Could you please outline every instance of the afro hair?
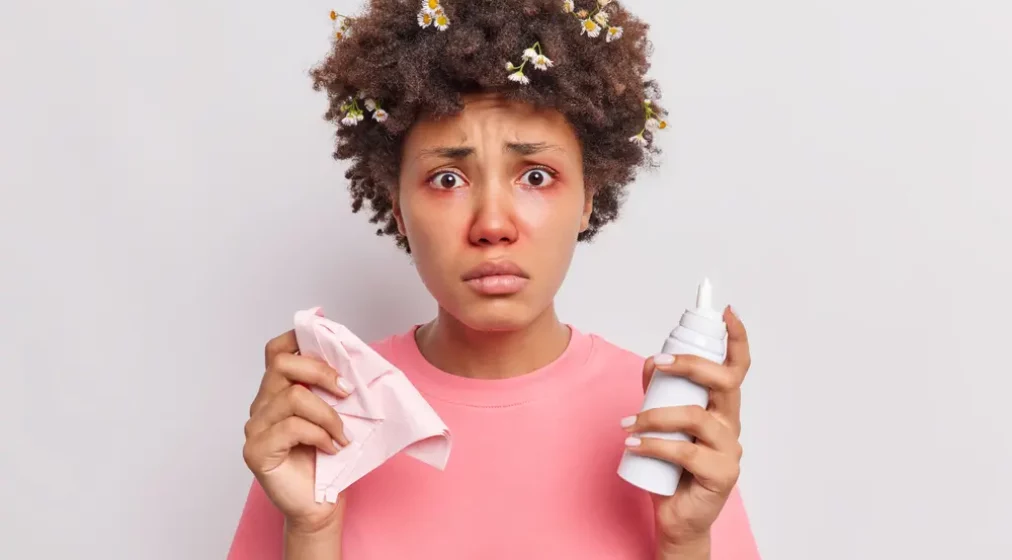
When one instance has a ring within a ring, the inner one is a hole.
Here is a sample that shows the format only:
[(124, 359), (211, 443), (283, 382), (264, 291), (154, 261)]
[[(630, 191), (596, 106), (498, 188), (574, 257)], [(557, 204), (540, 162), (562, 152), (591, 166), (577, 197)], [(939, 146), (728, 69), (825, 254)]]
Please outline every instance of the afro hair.
[[(416, 119), (457, 114), (463, 107), (464, 94), (492, 91), (506, 99), (554, 109), (564, 115), (582, 144), (585, 187), (595, 194), (589, 227), (579, 235), (580, 242), (592, 239), (602, 226), (616, 219), (627, 187), (639, 169), (653, 164), (652, 157), (659, 152), (650, 141), (664, 111), (656, 102), (661, 95), (655, 81), (645, 78), (651, 46), (646, 35), (649, 26), (610, 0), (565, 1), (561, 0), (371, 0), (363, 15), (348, 17), (332, 13), (336, 28), (333, 47), (326, 58), (310, 72), (314, 89), (327, 92), (329, 107), (324, 118), (338, 126), (334, 159), (352, 161), (347, 171), (353, 212), (359, 212), (367, 201), (372, 214), (369, 222), (382, 225), (376, 234), (396, 236), (398, 245), (410, 253), (407, 240), (399, 233), (392, 212), (391, 196), (397, 185), (402, 142)], [(526, 63), (524, 84), (509, 78), (522, 63), (522, 53), (535, 45), (553, 64), (545, 70)], [(424, 15), (444, 15), (439, 27)]]

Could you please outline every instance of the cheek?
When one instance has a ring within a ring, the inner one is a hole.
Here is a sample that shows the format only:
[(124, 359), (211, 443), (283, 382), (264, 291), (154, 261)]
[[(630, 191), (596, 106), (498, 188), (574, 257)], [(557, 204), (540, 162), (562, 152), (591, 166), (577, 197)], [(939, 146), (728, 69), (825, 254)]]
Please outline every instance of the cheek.
[(461, 244), (466, 242), (466, 224), (470, 214), (466, 198), (455, 192), (431, 191), (423, 191), (410, 194), (402, 198), (402, 214), (417, 269), (429, 279), (439, 275), (440, 270), (452, 259), (455, 251), (459, 251)]
[(536, 231), (540, 229), (544, 228), (551, 214), (552, 198), (558, 198), (551, 195), (557, 194), (526, 189), (518, 189), (515, 199), (516, 208), (515, 208), (517, 219), (530, 228)]
[(515, 198), (515, 210), (518, 221), (523, 224), (530, 234), (535, 237), (544, 237), (545, 233), (557, 232), (562, 233), (574, 228), (578, 229), (580, 217), (582, 213), (582, 198), (561, 189), (548, 188), (543, 190), (527, 189), (518, 189)]

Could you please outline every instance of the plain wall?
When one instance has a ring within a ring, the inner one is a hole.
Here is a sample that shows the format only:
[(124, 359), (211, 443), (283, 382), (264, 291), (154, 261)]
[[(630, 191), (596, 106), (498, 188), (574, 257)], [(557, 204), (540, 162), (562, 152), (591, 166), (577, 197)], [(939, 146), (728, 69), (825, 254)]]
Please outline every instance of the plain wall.
[[(557, 303), (563, 319), (645, 355), (656, 352), (705, 275), (712, 278), (717, 302), (737, 305), (749, 329), (755, 363), (745, 384), (742, 489), (762, 553), (769, 560), (997, 558), (1012, 548), (1012, 415), (1008, 405), (1012, 178), (1012, 8), (1005, 2), (813, 1), (687, 2), (631, 1), (625, 3), (654, 26), (654, 76), (663, 86), (672, 127), (660, 136), (666, 165), (636, 181), (622, 215), (593, 245), (581, 246)], [(251, 479), (241, 457), (242, 429), (263, 368), (263, 344), (290, 327), (294, 311), (316, 305), (369, 340), (428, 319), (435, 308), (405, 256), (349, 208), (342, 163), (331, 160), (333, 129), (322, 120), (325, 97), (311, 90), (307, 71), (328, 49), (330, 8), (355, 13), (358, 2), (94, 2), (4, 2), (0, 12), (0, 268), (0, 376), (0, 558), (224, 558)]]

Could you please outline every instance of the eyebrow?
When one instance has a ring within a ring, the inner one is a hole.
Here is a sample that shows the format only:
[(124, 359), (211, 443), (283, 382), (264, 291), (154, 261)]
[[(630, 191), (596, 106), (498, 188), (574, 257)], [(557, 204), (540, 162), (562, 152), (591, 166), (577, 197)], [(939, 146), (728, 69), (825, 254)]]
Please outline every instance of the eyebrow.
[(461, 146), (459, 147), (440, 147), (422, 150), (419, 156), (436, 156), (445, 159), (452, 159), (454, 160), (463, 159), (472, 155), (476, 152), (474, 147)]
[[(458, 160), (467, 158), (475, 154), (476, 150), (474, 147), (466, 146), (458, 146), (454, 147), (440, 147), (422, 150), (419, 156), (435, 156), (445, 159)], [(528, 156), (547, 151), (551, 149), (563, 151), (561, 147), (543, 142), (535, 143), (517, 143), (511, 142), (504, 144), (503, 150), (524, 156)]]
[(551, 149), (556, 150), (564, 151), (560, 146), (548, 144), (544, 142), (537, 143), (508, 143), (504, 145), (504, 151), (511, 151), (517, 154), (527, 156), (543, 152)]

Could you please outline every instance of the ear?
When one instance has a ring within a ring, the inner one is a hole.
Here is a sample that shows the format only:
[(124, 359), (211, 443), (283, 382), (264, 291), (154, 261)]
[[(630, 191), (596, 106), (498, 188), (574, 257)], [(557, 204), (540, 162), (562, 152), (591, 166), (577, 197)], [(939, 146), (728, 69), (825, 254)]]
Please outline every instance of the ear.
[(388, 190), (392, 206), (392, 213), (396, 222), (398, 231), (401, 235), (406, 237), (406, 228), (405, 228), (399, 200), (398, 191), (394, 189)]
[(587, 192), (581, 220), (580, 233), (586, 231), (589, 227), (589, 221), (593, 211), (593, 206), (595, 193), (593, 189), (588, 189)]

